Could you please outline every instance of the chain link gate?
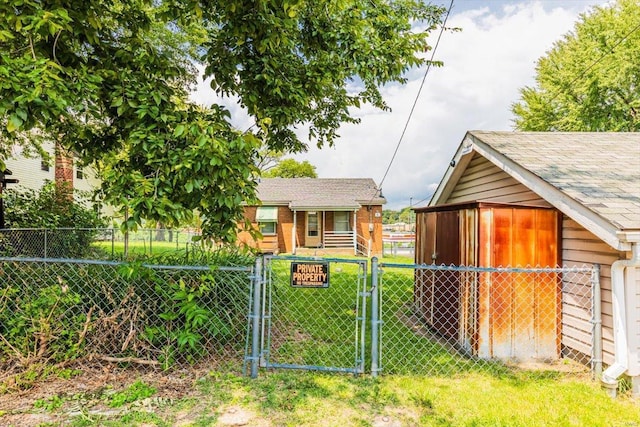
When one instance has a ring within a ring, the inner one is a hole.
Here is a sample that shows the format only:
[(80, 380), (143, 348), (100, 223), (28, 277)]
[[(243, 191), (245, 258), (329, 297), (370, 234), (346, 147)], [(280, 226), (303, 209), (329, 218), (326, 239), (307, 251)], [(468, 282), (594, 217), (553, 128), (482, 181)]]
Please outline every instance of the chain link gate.
[[(281, 256), (264, 256), (263, 281), (258, 297), (254, 294), (254, 314), (259, 305), (261, 321), (259, 356), (260, 367), (327, 371), (359, 374), (364, 372), (365, 360), (365, 326), (367, 322), (366, 308), (368, 295), (366, 291), (368, 260)], [(252, 369), (252, 376), (258, 373)], [(259, 324), (254, 317), (254, 325)]]

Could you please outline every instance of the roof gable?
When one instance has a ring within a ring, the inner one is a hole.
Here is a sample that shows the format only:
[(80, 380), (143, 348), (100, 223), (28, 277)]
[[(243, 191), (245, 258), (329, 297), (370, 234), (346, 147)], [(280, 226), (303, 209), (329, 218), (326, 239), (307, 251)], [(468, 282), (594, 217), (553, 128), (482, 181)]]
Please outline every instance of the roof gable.
[(536, 132), (497, 132), (469, 131), (465, 137), (454, 158), (455, 166), (447, 171), (431, 201), (430, 206), (444, 203), (459, 179), (474, 153), (480, 154), (573, 219), (618, 250), (629, 249), (624, 241), (640, 232), (640, 133)]

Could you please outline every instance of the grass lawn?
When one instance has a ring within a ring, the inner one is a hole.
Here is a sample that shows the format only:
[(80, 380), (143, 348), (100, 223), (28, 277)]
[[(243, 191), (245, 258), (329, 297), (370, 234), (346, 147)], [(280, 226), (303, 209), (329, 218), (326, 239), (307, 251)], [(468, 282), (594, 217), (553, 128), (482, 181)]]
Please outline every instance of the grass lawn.
[[(173, 253), (184, 253), (186, 250), (186, 243), (167, 242), (153, 241), (150, 246), (149, 241), (129, 241), (129, 255), (159, 255)], [(100, 248), (106, 253), (120, 258), (124, 253), (124, 242), (118, 241), (112, 243), (111, 241), (98, 241), (93, 243), (93, 246)]]
[[(465, 368), (455, 355), (421, 337), (414, 337), (411, 349), (403, 334), (408, 327), (392, 318), (411, 298), (412, 268), (394, 272), (388, 285), (394, 287), (389, 299), (384, 362), (392, 369), (385, 369), (377, 379), (368, 375), (334, 374), (293, 370), (261, 370), (257, 379), (242, 377), (240, 362), (228, 360), (214, 368), (210, 363), (196, 367), (177, 367), (173, 370), (135, 369), (107, 364), (76, 370), (51, 366), (48, 376), (27, 385), (28, 372), (4, 381), (0, 371), (0, 425), (13, 426), (219, 426), (241, 425), (262, 427), (279, 426), (395, 427), (410, 426), (509, 426), (603, 426), (640, 427), (640, 403), (626, 393), (612, 400), (587, 373), (566, 373), (541, 370), (523, 371), (502, 367), (498, 369), (477, 364)], [(332, 264), (330, 288), (324, 289), (296, 289), (289, 286), (287, 262), (273, 261), (272, 320), (285, 328), (273, 332), (276, 345), (270, 350), (277, 363), (348, 366), (354, 359), (353, 346), (357, 313), (352, 304), (360, 296), (352, 282), (359, 268), (353, 263)], [(408, 373), (417, 364), (433, 364), (435, 359), (441, 361), (444, 368), (425, 374)], [(385, 257), (384, 263), (411, 264), (411, 258)], [(369, 357), (370, 334), (365, 337), (365, 357)], [(420, 358), (408, 359), (410, 353)]]
[(520, 379), (512, 376), (503, 377), (477, 373), (446, 378), (410, 375), (388, 376), (375, 379), (371, 377), (294, 371), (263, 372), (256, 380), (240, 376), (235, 368), (222, 368), (203, 375), (195, 381), (183, 381), (187, 388), (176, 398), (177, 383), (171, 377), (181, 377), (180, 372), (132, 377), (122, 383), (108, 384), (96, 389), (73, 390), (74, 378), (63, 380), (56, 386), (49, 384), (57, 393), (40, 393), (40, 398), (25, 406), (23, 397), (0, 396), (0, 402), (20, 400), (24, 406), (20, 409), (0, 405), (0, 425), (77, 426), (201, 426), (232, 425), (263, 426), (337, 426), (341, 427), (426, 426), (610, 426), (631, 427), (640, 425), (640, 403), (625, 396), (612, 400), (594, 383), (586, 380), (545, 377)]

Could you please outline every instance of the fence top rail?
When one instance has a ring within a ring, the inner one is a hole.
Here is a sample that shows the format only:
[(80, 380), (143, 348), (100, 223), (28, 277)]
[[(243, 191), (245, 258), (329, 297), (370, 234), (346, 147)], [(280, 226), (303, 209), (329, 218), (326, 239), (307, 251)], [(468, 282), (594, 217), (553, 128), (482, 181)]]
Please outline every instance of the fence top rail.
[(305, 261), (316, 261), (335, 262), (346, 263), (361, 264), (366, 266), (368, 262), (368, 259), (359, 259), (332, 257), (308, 256), (282, 255), (265, 255), (264, 257), (266, 261), (275, 260)]
[(380, 263), (379, 268), (407, 268), (419, 270), (446, 271), (471, 272), (492, 272), (499, 273), (503, 272), (516, 273), (585, 273), (592, 272), (594, 268), (592, 265), (555, 267), (496, 267), (459, 266), (451, 265), (415, 264)]
[[(98, 260), (78, 259), (52, 258), (38, 258), (16, 257), (0, 257), (0, 263), (7, 262), (32, 263), (61, 264), (85, 264), (92, 265), (115, 266), (128, 265), (128, 262)], [(142, 266), (148, 268), (159, 270), (180, 270), (203, 271), (225, 271), (248, 272), (252, 272), (252, 267), (246, 266), (206, 266), (184, 265), (169, 265), (151, 264), (143, 263)]]
[[(125, 234), (118, 228), (111, 228), (107, 227), (103, 228), (62, 227), (50, 228), (43, 227), (39, 228), (8, 228), (0, 229), (0, 232), (34, 231), (105, 231)], [(169, 231), (185, 233), (199, 234), (200, 232), (196, 230), (180, 229), (167, 229), (145, 228), (139, 228), (133, 232), (133, 230), (129, 231), (132, 235), (138, 232), (148, 232)]]
[(40, 228), (8, 228), (0, 229), (0, 232), (8, 232), (31, 231), (120, 231), (113, 228), (89, 228), (67, 227), (62, 227), (50, 228), (42, 227)]

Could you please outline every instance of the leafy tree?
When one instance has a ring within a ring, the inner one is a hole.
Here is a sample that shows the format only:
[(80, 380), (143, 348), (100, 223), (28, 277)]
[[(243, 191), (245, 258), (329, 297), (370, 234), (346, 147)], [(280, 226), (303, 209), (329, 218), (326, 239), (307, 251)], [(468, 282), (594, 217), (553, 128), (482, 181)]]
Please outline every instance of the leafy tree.
[(261, 175), (270, 178), (276, 177), (287, 178), (297, 178), (302, 177), (317, 178), (318, 176), (316, 171), (316, 167), (307, 161), (299, 162), (294, 159), (284, 159), (277, 164), (276, 166)]
[[(12, 144), (37, 145), (40, 137), (50, 139), (97, 163), (103, 174), (105, 200), (124, 209), (126, 228), (134, 227), (145, 218), (173, 226), (192, 217), (194, 209), (202, 213), (204, 234), (224, 240), (233, 240), (237, 221), (242, 217), (242, 202), (255, 203), (256, 152), (264, 141), (270, 149), (292, 153), (305, 148), (292, 129), (308, 125), (310, 137), (320, 145), (334, 143), (341, 122), (357, 122), (350, 110), (364, 103), (387, 109), (377, 87), (387, 83), (404, 81), (403, 72), (426, 61), (418, 54), (428, 50), (427, 34), (439, 24), (444, 10), (417, 0), (358, 0), (315, 2), (270, 0), (213, 2), (205, 0), (113, 0), (101, 2), (80, 2), (69, 0), (4, 0), (0, 6), (0, 92), (0, 164)], [(200, 57), (205, 63), (205, 74), (212, 78), (212, 86), (222, 95), (236, 96), (257, 123), (252, 132), (239, 132), (229, 124), (229, 111), (218, 105), (206, 109), (187, 103), (188, 88), (197, 76), (194, 64)], [(425, 21), (426, 31), (411, 31), (414, 20)]]
[(268, 146), (264, 145), (257, 151), (255, 162), (257, 168), (261, 171), (262, 175), (266, 172), (276, 167), (281, 160), (284, 155), (282, 151), (271, 149)]
[(70, 199), (56, 190), (56, 184), (48, 181), (40, 190), (25, 189), (20, 187), (4, 189), (2, 194), (5, 212), (5, 219), (7, 228), (98, 228), (107, 226), (100, 213), (100, 204), (90, 200), (89, 193), (76, 191), (75, 198)]
[(391, 210), (383, 210), (382, 214), (382, 218), (383, 224), (393, 224), (399, 222), (399, 211)]
[(536, 68), (536, 86), (521, 88), (521, 99), (511, 107), (516, 116), (515, 125), (519, 130), (542, 131), (640, 131), (640, 92), (637, 87), (640, 80), (640, 69), (637, 64), (640, 53), (640, 3), (636, 0), (617, 0), (613, 5), (595, 8), (591, 14), (582, 16), (572, 32), (556, 43), (546, 56), (539, 59)]
[(415, 214), (412, 207), (405, 207), (400, 211), (399, 216), (399, 221), (402, 222), (410, 224), (411, 223), (415, 222)]

